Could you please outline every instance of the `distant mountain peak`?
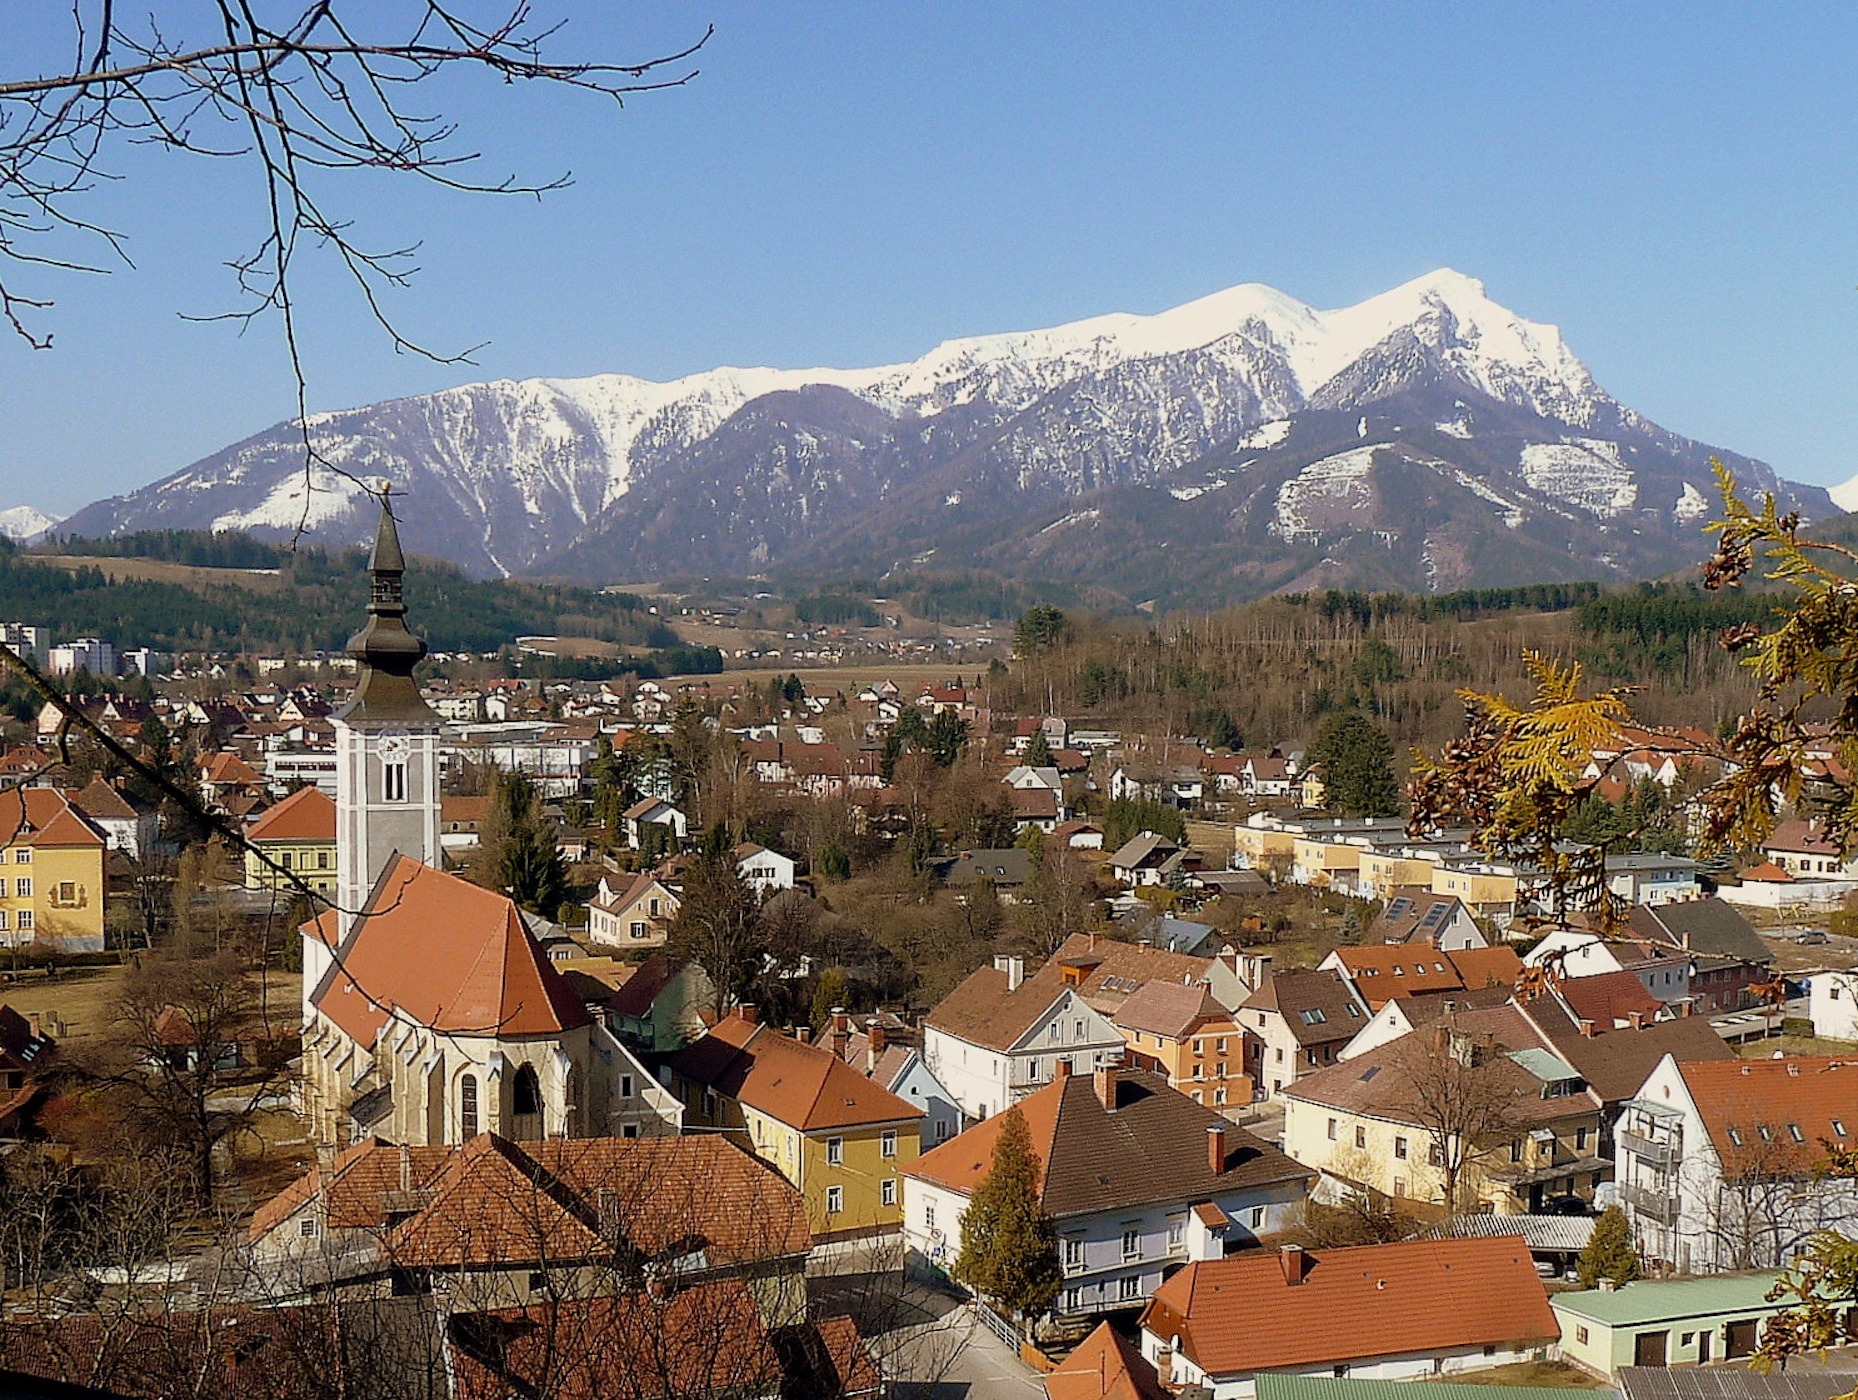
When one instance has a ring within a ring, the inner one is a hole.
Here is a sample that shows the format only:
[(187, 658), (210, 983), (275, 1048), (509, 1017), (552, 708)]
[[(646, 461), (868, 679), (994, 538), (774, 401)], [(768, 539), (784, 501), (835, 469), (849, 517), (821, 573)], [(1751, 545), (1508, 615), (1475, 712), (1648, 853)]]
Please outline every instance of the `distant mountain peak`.
[(31, 505), (20, 505), (0, 510), (0, 534), (22, 543), (32, 543), (62, 521), (63, 517), (49, 514)]

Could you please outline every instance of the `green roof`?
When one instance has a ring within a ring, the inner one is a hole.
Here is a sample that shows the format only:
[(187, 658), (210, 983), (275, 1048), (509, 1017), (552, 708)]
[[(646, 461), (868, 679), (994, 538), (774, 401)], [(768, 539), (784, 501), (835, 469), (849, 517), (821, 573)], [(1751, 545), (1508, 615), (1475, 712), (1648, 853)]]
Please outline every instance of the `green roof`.
[(1332, 1377), (1261, 1373), (1256, 1376), (1256, 1400), (1600, 1400), (1604, 1396), (1617, 1396), (1618, 1392), (1567, 1389), (1443, 1383), (1439, 1382), (1336, 1378)]
[(1754, 1273), (1670, 1280), (1643, 1280), (1627, 1284), (1612, 1292), (1593, 1290), (1550, 1295), (1553, 1309), (1610, 1326), (1628, 1326), (1741, 1312), (1775, 1311), (1783, 1305), (1769, 1302), (1766, 1296), (1781, 1276), (1776, 1270)]

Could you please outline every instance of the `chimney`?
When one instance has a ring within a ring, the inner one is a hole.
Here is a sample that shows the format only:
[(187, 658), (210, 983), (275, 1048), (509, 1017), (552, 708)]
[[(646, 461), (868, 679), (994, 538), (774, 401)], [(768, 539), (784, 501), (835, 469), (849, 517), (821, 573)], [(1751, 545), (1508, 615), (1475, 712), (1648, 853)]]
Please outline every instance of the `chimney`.
[(850, 1038), (849, 1017), (844, 1007), (832, 1007), (831, 1014), (829, 1036), (829, 1048), (836, 1058), (844, 1059)]
[(29, 1032), (32, 1038), (36, 1039), (41, 1038), (41, 1013), (36, 1011), (28, 1013)]
[(1286, 1282), (1290, 1286), (1298, 1286), (1308, 1274), (1308, 1258), (1306, 1252), (1301, 1245), (1291, 1244), (1282, 1246), (1280, 1250), (1280, 1263)]
[(1225, 1167), (1226, 1150), (1225, 1145), (1225, 1131), (1223, 1125), (1211, 1125), (1207, 1129), (1208, 1166), (1215, 1175), (1223, 1174)]
[(1612, 1293), (1617, 1291), (1619, 1286), (1616, 1280), (1606, 1277), (1602, 1277), (1597, 1280), (1598, 1291), (1605, 1293)]
[(735, 1009), (735, 1016), (746, 1024), (754, 1025), (759, 1023), (759, 1012), (758, 1007), (755, 1003), (745, 1002), (739, 1004)]
[(1056, 1060), (1054, 1067), (1054, 1079), (1061, 1080), (1067, 1079), (1072, 1076), (1073, 1068), (1072, 1061), (1067, 1057)]
[(403, 1192), (410, 1192), (412, 1188), (412, 1164), (410, 1146), (403, 1144), (398, 1147), (399, 1189)]
[(885, 1029), (873, 1019), (867, 1023), (866, 1030), (868, 1043), (867, 1060), (867, 1073), (873, 1073), (887, 1045)]
[(1116, 1087), (1120, 1067), (1116, 1065), (1098, 1066), (1093, 1073), (1093, 1084), (1097, 1098), (1106, 1111), (1113, 1112), (1116, 1108)]
[(810, 1027), (804, 1024), (796, 1024), (793, 1028), (793, 1038), (803, 1044), (808, 1043), (810, 1039)]
[(1596, 1033), (1596, 1023), (1592, 1018), (1581, 1017), (1578, 1022), (1580, 1032), (1583, 1037), (1592, 1038)]
[(1024, 981), (1024, 959), (1018, 956), (996, 955), (993, 961), (994, 968), (1005, 973), (1007, 978), (1007, 989), (1009, 993), (1017, 990)]
[(1633, 1009), (1626, 1014), (1630, 1028), (1637, 1030), (1643, 1029), (1644, 1021), (1642, 1010)]
[(1431, 1042), (1434, 1053), (1440, 1055), (1448, 1053), (1450, 1049), (1450, 1031), (1448, 1027), (1443, 1025), (1435, 1025), (1431, 1028)]

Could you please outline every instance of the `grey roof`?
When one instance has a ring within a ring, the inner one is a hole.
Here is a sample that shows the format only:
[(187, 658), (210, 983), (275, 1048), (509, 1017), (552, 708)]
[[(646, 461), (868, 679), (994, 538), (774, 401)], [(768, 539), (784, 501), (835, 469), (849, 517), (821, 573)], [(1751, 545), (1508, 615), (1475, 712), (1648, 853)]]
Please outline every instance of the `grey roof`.
[(1109, 864), (1132, 869), (1154, 861), (1158, 857), (1178, 852), (1182, 849), (1168, 838), (1152, 831), (1144, 831), (1131, 838), (1111, 856)]
[(1594, 1217), (1531, 1214), (1517, 1215), (1470, 1214), (1456, 1216), (1426, 1232), (1430, 1238), (1461, 1238), (1512, 1235), (1521, 1235), (1532, 1253), (1576, 1253), (1585, 1248), (1592, 1234), (1595, 1222)]
[(1849, 1370), (1791, 1368), (1764, 1374), (1737, 1366), (1679, 1369), (1631, 1366), (1619, 1368), (1620, 1386), (1627, 1400), (1831, 1400), (1858, 1387), (1858, 1375)]
[(1701, 899), (1633, 908), (1628, 919), (1634, 933), (1683, 948), (1693, 954), (1727, 957), (1766, 965), (1773, 957), (1742, 913), (1718, 897), (1713, 896)]
[(998, 886), (1024, 885), (1032, 878), (1031, 854), (1021, 847), (964, 851), (949, 864), (944, 875), (945, 883), (957, 886), (970, 885), (986, 879)]

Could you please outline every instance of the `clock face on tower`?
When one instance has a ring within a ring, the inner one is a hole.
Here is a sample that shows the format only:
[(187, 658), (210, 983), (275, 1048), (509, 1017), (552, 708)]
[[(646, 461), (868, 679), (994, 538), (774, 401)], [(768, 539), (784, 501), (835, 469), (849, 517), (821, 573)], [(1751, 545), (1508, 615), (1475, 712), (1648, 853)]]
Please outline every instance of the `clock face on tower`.
[(404, 760), (410, 751), (411, 745), (408, 735), (402, 730), (389, 730), (382, 733), (378, 745), (378, 751), (381, 758), (388, 762), (399, 762)]

